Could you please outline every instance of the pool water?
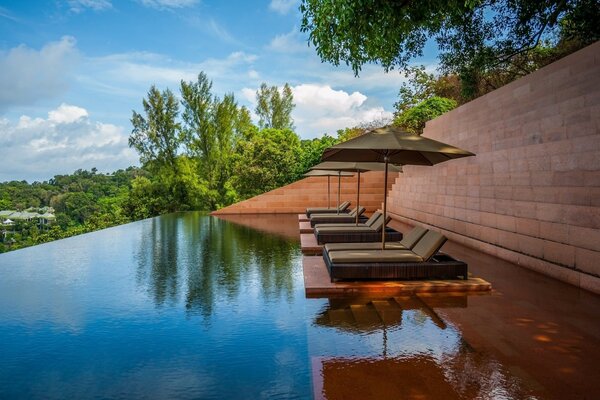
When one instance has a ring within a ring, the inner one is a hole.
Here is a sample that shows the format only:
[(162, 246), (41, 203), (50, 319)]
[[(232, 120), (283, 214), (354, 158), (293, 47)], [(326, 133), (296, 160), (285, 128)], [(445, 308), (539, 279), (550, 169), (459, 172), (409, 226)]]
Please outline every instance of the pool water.
[(600, 354), (599, 296), (595, 296), (484, 256), (475, 256), (463, 248), (450, 246), (451, 252), (469, 261), (471, 269), (492, 282), (497, 289), (492, 295), (379, 298), (305, 299), (296, 216), (261, 216), (230, 221), (195, 213), (176, 213), (0, 255), (0, 399), (104, 399), (108, 398), (183, 399), (435, 398), (494, 399), (599, 398), (596, 363)]

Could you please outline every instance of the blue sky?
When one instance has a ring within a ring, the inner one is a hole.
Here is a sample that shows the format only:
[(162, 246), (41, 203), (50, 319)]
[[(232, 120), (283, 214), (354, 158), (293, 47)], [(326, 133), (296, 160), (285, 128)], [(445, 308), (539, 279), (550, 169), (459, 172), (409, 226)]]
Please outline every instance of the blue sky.
[[(366, 65), (358, 79), (347, 66), (335, 67), (320, 61), (313, 47), (308, 46), (305, 34), (299, 32), (301, 16), (298, 10), (299, 1), (280, 0), (252, 1), (164, 0), (80, 0), (12, 1), (0, 0), (0, 148), (4, 152), (0, 180), (46, 180), (57, 174), (95, 167), (104, 172), (139, 164), (137, 156), (127, 145), (132, 110), (141, 111), (141, 102), (152, 83), (161, 89), (168, 88), (177, 93), (180, 80), (195, 80), (198, 72), (203, 71), (213, 80), (213, 90), (218, 96), (232, 91), (239, 103), (253, 109), (256, 88), (263, 82), (272, 85), (292, 84), (296, 107), (293, 113), (297, 133), (303, 138), (312, 138), (363, 122), (390, 117), (403, 77), (396, 71), (387, 74), (377, 65)], [(433, 65), (435, 54), (431, 49), (419, 63)]]

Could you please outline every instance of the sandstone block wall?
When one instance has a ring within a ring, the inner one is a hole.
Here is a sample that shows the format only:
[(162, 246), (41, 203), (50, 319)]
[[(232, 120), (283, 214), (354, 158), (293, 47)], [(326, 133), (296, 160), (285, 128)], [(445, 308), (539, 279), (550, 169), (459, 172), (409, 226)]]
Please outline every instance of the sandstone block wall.
[(475, 152), (478, 156), (446, 162), (432, 167), (407, 166), (395, 181), (390, 193), (389, 210), (397, 220), (413, 224), (424, 224), (441, 230), (454, 240), (590, 290), (600, 293), (600, 41), (534, 73), (460, 107), (428, 123), (423, 135)]
[[(214, 215), (237, 214), (299, 213), (305, 212), (307, 207), (327, 207), (327, 177), (309, 177), (285, 186), (219, 210), (213, 213)], [(383, 200), (384, 176), (383, 172), (368, 172), (361, 174), (360, 203), (366, 208), (369, 213), (374, 211), (380, 207)], [(352, 177), (342, 177), (341, 192), (341, 201), (348, 200), (352, 202), (351, 208), (356, 204), (356, 175)], [(331, 177), (331, 205), (335, 206), (337, 202), (337, 194), (338, 184), (337, 177)], [(391, 173), (388, 179), (388, 189), (391, 188), (395, 175)]]

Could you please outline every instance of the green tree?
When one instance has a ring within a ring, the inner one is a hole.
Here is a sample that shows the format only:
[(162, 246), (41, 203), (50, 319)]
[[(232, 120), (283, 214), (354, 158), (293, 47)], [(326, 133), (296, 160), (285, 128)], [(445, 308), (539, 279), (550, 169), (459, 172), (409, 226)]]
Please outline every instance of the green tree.
[(409, 132), (421, 135), (426, 123), (426, 122), (451, 110), (457, 107), (457, 103), (455, 100), (444, 98), (434, 96), (399, 114), (394, 120), (394, 124), (403, 128)]
[(334, 145), (339, 141), (335, 138), (326, 134), (321, 137), (310, 140), (302, 140), (300, 143), (300, 148), (298, 160), (298, 166), (297, 177), (298, 179), (312, 167), (321, 162), (322, 155), (325, 149)]
[[(303, 16), (301, 30), (309, 33), (309, 38), (322, 60), (336, 64), (347, 63), (357, 75), (365, 63), (379, 62), (387, 70), (407, 67), (410, 61), (422, 55), (424, 47), (429, 38), (435, 38), (438, 44), (442, 72), (458, 74), (465, 83), (462, 87), (466, 96), (473, 96), (483, 75), (494, 71), (511, 69), (515, 64), (526, 65), (521, 61), (547, 40), (576, 42), (571, 50), (593, 43), (600, 37), (600, 7), (597, 0), (561, 0), (539, 1), (532, 0), (458, 1), (453, 0), (413, 2), (390, 0), (369, 0), (365, 1), (343, 0), (333, 1), (303, 0), (301, 6)], [(529, 69), (525, 69), (521, 74), (528, 73)]]
[(257, 105), (255, 111), (259, 118), (259, 128), (289, 129), (292, 130), (294, 129), (291, 113), (294, 107), (292, 90), (290, 86), (286, 83), (280, 93), (278, 86), (267, 87), (266, 83), (262, 83), (259, 89), (256, 93)]
[(152, 86), (148, 93), (147, 98), (143, 100), (144, 116), (134, 111), (131, 120), (133, 127), (129, 140), (129, 145), (138, 151), (142, 164), (152, 172), (157, 184), (170, 185), (162, 191), (168, 193), (169, 204), (168, 211), (175, 211), (189, 208), (188, 189), (179, 178), (180, 176), (177, 159), (182, 140), (181, 127), (177, 119), (179, 110), (177, 101), (172, 92), (168, 89), (162, 92)]
[(206, 185), (201, 191), (204, 195), (204, 202), (207, 208), (212, 210), (231, 203), (236, 197), (230, 182), (232, 170), (232, 163), (231, 158), (237, 138), (241, 135), (241, 131), (249, 129), (251, 122), (248, 110), (244, 107), (239, 108), (232, 93), (226, 94), (222, 100), (212, 94), (212, 83), (205, 73), (201, 72), (196, 82), (181, 82), (182, 103), (184, 108), (183, 114), (185, 142), (189, 155), (197, 159), (198, 165), (199, 184)]
[(255, 132), (237, 143), (234, 166), (234, 176), (233, 185), (242, 199), (251, 197), (282, 186), (292, 182), (297, 178), (298, 168), (297, 170), (298, 155), (300, 151), (300, 141), (297, 135), (289, 129), (281, 130), (269, 128)]

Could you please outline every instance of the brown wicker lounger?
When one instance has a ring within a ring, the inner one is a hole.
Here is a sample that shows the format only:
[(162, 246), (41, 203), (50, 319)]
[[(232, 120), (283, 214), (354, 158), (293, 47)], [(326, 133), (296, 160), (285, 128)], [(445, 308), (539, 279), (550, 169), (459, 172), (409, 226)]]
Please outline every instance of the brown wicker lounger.
[[(383, 226), (383, 218), (379, 218), (370, 226), (346, 226), (341, 228), (330, 226), (324, 227), (316, 226), (314, 231), (318, 244), (333, 243), (377, 242), (381, 240), (381, 230)], [(400, 241), (402, 238), (402, 234), (390, 228), (386, 228), (386, 240), (393, 241)], [(388, 215), (388, 221), (392, 219)]]
[[(354, 221), (350, 223), (320, 223), (315, 225), (315, 227), (323, 228), (328, 227), (333, 227), (341, 229), (347, 227), (353, 227), (357, 226)], [(365, 220), (361, 221), (359, 216), (359, 222), (358, 226), (371, 226), (383, 215), (377, 210), (371, 217)]]
[(361, 206), (358, 210), (355, 208), (351, 210), (348, 214), (311, 214), (310, 218), (310, 222), (313, 227), (317, 224), (330, 223), (351, 223), (356, 221), (356, 213), (358, 212), (360, 221), (360, 216), (367, 210)]
[(446, 254), (438, 252), (447, 239), (437, 232), (428, 231), (412, 250), (364, 250), (342, 251), (324, 251), (323, 256), (332, 281), (343, 279), (376, 279), (380, 280), (389, 279), (429, 279), (433, 278), (450, 279), (462, 278), (468, 280), (468, 267), (466, 263), (455, 259)]
[(332, 208), (315, 207), (307, 208), (306, 211), (306, 215), (310, 217), (312, 215), (310, 214), (323, 213), (338, 213), (338, 209), (340, 213), (347, 213), (347, 209), (351, 203), (350, 201), (345, 201), (339, 205), (339, 208)]
[[(385, 242), (385, 249), (396, 250), (411, 250), (429, 230), (419, 226), (415, 226), (411, 231), (404, 235), (401, 241), (397, 242)], [(325, 246), (325, 250), (330, 251), (355, 250), (381, 250), (381, 242), (367, 242), (365, 243), (327, 243)]]

